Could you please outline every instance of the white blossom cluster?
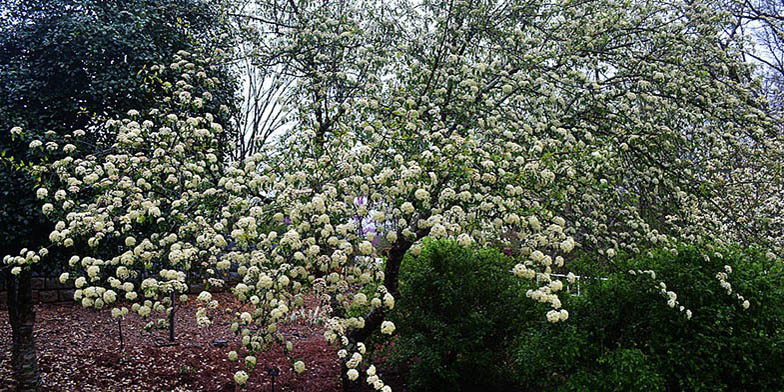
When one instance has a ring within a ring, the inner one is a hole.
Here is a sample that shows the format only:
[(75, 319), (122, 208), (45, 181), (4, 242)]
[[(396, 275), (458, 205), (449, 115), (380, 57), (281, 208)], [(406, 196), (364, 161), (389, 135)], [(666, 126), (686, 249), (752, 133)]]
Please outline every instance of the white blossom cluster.
[(673, 291), (667, 289), (667, 285), (663, 280), (656, 284), (656, 273), (652, 270), (629, 270), (628, 273), (635, 276), (647, 276), (653, 284), (655, 289), (659, 291), (661, 295), (667, 299), (667, 305), (671, 308), (677, 308), (679, 311), (684, 313), (687, 319), (691, 319), (693, 312), (679, 303), (677, 294)]
[[(726, 290), (726, 294), (732, 296), (733, 294), (733, 289), (731, 284), (728, 279), (730, 274), (732, 274), (732, 267), (729, 265), (725, 265), (723, 271), (717, 272), (716, 277), (722, 289)], [(744, 309), (748, 309), (750, 306), (750, 302), (746, 299), (739, 293), (735, 292), (735, 296), (743, 308)]]

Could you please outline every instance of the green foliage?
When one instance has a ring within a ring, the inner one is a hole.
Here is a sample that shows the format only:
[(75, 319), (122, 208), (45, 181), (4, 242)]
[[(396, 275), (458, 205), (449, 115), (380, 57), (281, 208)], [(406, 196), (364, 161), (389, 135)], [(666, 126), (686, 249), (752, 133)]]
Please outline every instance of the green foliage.
[(543, 312), (525, 295), (526, 289), (510, 272), (514, 262), (495, 250), (476, 250), (466, 249), (449, 240), (428, 242), (419, 256), (406, 255), (401, 268), (400, 295), (394, 316), (398, 337), (395, 346), (397, 363), (408, 367), (408, 387), (410, 391), (467, 390), (503, 390), (513, 378), (508, 360), (512, 341), (521, 331), (527, 320), (543, 320)]
[[(584, 269), (591, 262), (576, 264), (579, 273), (606, 276), (607, 280), (583, 280), (581, 296), (568, 298), (563, 303), (572, 315), (565, 325), (553, 325), (526, 331), (518, 343), (516, 366), (520, 382), (533, 388), (558, 388), (565, 391), (683, 391), (745, 390), (778, 391), (784, 381), (784, 342), (781, 327), (784, 316), (784, 297), (781, 265), (769, 261), (756, 251), (723, 250), (721, 259), (711, 250), (682, 246), (675, 255), (662, 250), (635, 257), (616, 257), (614, 272)], [(666, 294), (661, 293), (660, 282), (665, 282), (668, 291), (675, 292), (681, 305), (694, 313), (690, 320), (683, 310), (668, 307)], [(725, 270), (724, 265), (730, 265), (732, 270), (727, 279), (732, 285), (732, 295), (719, 285), (716, 274)], [(639, 269), (653, 269), (657, 275), (655, 280), (648, 274), (628, 273)], [(750, 307), (744, 310), (736, 292), (750, 302)]]

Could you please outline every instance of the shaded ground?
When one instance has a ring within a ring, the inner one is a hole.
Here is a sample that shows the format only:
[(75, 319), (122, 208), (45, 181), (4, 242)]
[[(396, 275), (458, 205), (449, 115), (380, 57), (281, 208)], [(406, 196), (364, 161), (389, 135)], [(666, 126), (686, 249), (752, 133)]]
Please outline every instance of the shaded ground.
[[(188, 305), (181, 306), (176, 313), (176, 345), (166, 346), (168, 334), (167, 330), (144, 331), (145, 322), (131, 314), (123, 323), (125, 350), (120, 352), (117, 320), (111, 318), (109, 311), (87, 310), (73, 304), (45, 305), (38, 306), (35, 333), (44, 391), (235, 391), (232, 374), (241, 368), (239, 364), (228, 361), (227, 352), (237, 348), (237, 340), (229, 329), (232, 313), (213, 314), (214, 324), (208, 328), (198, 328), (195, 324), (195, 308), (190, 300)], [(258, 364), (249, 381), (247, 391), (271, 392), (271, 381), (266, 372), (266, 367), (276, 367), (281, 371), (276, 380), (275, 391), (340, 391), (340, 366), (334, 350), (324, 341), (321, 328), (305, 322), (294, 322), (281, 329), (294, 344), (293, 358), (306, 360), (307, 370), (298, 376), (291, 369), (289, 360), (279, 348), (257, 355)], [(10, 361), (11, 333), (7, 311), (0, 310), (0, 391), (12, 391), (14, 387)], [(239, 306), (231, 295), (216, 295), (222, 306)], [(210, 344), (220, 338), (228, 340), (228, 347), (216, 348)]]

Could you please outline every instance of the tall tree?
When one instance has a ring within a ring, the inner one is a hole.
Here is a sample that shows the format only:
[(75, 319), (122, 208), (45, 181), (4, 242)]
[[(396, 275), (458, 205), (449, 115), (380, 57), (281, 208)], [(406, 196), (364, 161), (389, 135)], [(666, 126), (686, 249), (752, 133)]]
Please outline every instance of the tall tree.
[[(154, 0), (17, 0), (3, 5), (0, 26), (0, 187), (0, 236), (3, 240), (0, 249), (3, 254), (18, 254), (21, 248), (39, 248), (48, 242), (50, 229), (31, 190), (36, 188), (37, 180), (21, 169), (31, 163), (39, 163), (41, 151), (29, 150), (30, 136), (49, 132), (62, 136), (78, 129), (90, 129), (84, 142), (90, 146), (114, 136), (97, 127), (90, 127), (93, 119), (125, 112), (131, 108), (148, 111), (156, 91), (144, 79), (148, 74), (140, 72), (151, 65), (170, 62), (172, 55), (179, 50), (231, 47), (220, 3), (197, 0), (158, 1)], [(19, 390), (35, 390), (39, 384), (32, 331), (35, 318), (30, 289), (31, 269), (26, 269), (18, 275), (12, 275), (9, 268), (3, 268), (3, 274), (9, 288), (9, 311), (13, 333), (13, 363)], [(235, 88), (226, 68), (218, 72), (227, 83), (213, 91), (216, 101), (232, 105)], [(12, 136), (10, 129), (21, 126), (27, 136)], [(58, 267), (45, 263), (34, 265), (37, 271)]]

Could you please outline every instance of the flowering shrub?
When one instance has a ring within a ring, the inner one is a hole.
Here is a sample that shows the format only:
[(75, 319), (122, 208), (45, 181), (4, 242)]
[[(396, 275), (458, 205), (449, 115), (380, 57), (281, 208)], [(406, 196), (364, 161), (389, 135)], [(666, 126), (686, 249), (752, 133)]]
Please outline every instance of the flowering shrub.
[(514, 369), (509, 365), (514, 347), (513, 341), (526, 327), (546, 321), (539, 316), (543, 310), (524, 295), (529, 285), (522, 284), (508, 272), (516, 265), (512, 259), (495, 250), (474, 250), (462, 248), (454, 241), (427, 241), (421, 255), (405, 257), (401, 272), (401, 291), (394, 317), (398, 335), (392, 348), (396, 365), (405, 371), (408, 389), (412, 391), (454, 390), (488, 390), (514, 386)]
[[(590, 262), (575, 264), (575, 268), (588, 275), (605, 276), (607, 280), (581, 279), (581, 296), (565, 299), (572, 315), (567, 323), (556, 328), (545, 326), (528, 329), (517, 344), (516, 367), (520, 383), (537, 388), (559, 388), (566, 391), (617, 391), (640, 390), (663, 391), (681, 390), (698, 391), (737, 390), (779, 391), (784, 380), (784, 336), (781, 327), (784, 320), (784, 268), (778, 263), (771, 262), (761, 252), (707, 247), (678, 246), (676, 254), (663, 250), (656, 250), (635, 257), (621, 256), (614, 260), (613, 272), (603, 271)], [(669, 293), (675, 293), (680, 304), (693, 312), (690, 318), (682, 311), (673, 311)], [(727, 274), (726, 281), (733, 282), (731, 293), (714, 277), (718, 274)], [(657, 283), (651, 284), (650, 274), (638, 273), (639, 268), (653, 268)]]
[[(277, 327), (312, 294), (326, 312), (325, 336), (345, 362), (345, 377), (353, 381), (368, 364), (365, 343), (373, 335), (394, 335), (398, 327), (386, 314), (395, 307), (403, 255), (419, 255), (424, 237), (455, 240), (461, 247), (486, 246), (510, 249), (515, 261), (507, 273), (532, 286), (523, 293), (543, 307), (537, 318), (543, 323), (566, 323), (571, 317), (562, 302), (565, 283), (551, 273), (567, 269), (573, 249), (596, 251), (602, 261), (655, 244), (671, 245), (674, 239), (715, 238), (723, 242), (746, 240), (769, 244), (771, 260), (781, 248), (781, 140), (754, 95), (754, 84), (734, 45), (719, 46), (715, 39), (729, 19), (693, 2), (621, 2), (599, 0), (583, 3), (426, 2), (417, 7), (408, 2), (262, 2), (259, 12), (272, 28), (260, 30), (258, 56), (288, 65), (283, 72), (295, 80), (281, 99), (291, 104), (291, 128), (271, 150), (234, 160), (224, 157), (224, 128), (211, 90), (222, 82), (210, 70), (219, 60), (179, 52), (164, 76), (165, 91), (154, 111), (134, 111), (103, 124), (117, 136), (92, 155), (71, 157), (77, 132), (62, 141), (33, 140), (30, 148), (67, 152), (42, 168), (57, 180), (37, 195), (45, 201), (42, 211), (55, 221), (50, 241), (77, 251), (69, 261), (77, 300), (87, 307), (125, 307), (145, 317), (171, 311), (171, 295), (186, 291), (193, 271), (205, 276), (211, 285), (222, 285), (221, 273), (235, 267), (242, 280), (231, 291), (250, 308), (237, 315), (233, 328), (250, 356), (277, 343), (288, 343)], [(3, 258), (17, 273), (46, 255), (37, 248)], [(691, 310), (673, 290), (662, 288), (662, 302), (675, 316), (687, 319)], [(209, 326), (209, 310), (219, 304), (202, 294), (199, 324)], [(361, 380), (383, 392), (391, 389), (375, 371)], [(657, 288), (654, 270), (640, 266), (646, 285)], [(725, 270), (720, 285), (737, 286), (731, 273)]]

